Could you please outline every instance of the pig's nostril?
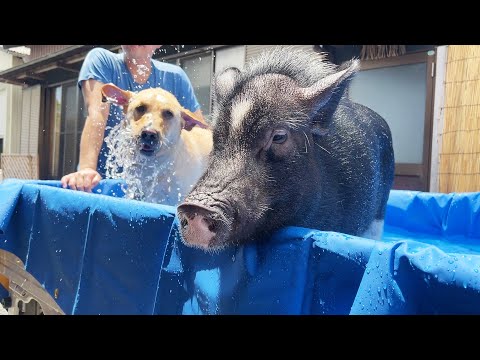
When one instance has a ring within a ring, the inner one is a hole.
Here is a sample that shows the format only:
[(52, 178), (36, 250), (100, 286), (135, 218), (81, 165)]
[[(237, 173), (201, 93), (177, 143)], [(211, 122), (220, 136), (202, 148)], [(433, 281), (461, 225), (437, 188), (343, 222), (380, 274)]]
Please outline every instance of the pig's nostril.
[(217, 228), (217, 224), (216, 223), (212, 223), (212, 224), (208, 226), (209, 231), (211, 232), (215, 232)]
[(210, 232), (215, 232), (215, 231), (217, 228), (217, 222), (211, 218), (204, 217), (203, 220), (206, 224)]
[(186, 228), (188, 226), (188, 222), (186, 218), (182, 218), (181, 221), (181, 226), (182, 228)]
[(178, 212), (180, 219), (180, 224), (183, 231), (186, 231), (191, 225), (195, 228), (199, 228), (199, 227), (212, 233), (216, 233), (220, 231), (222, 226), (221, 227), (220, 215), (215, 211), (205, 208), (201, 206), (190, 204), (183, 204), (178, 207)]

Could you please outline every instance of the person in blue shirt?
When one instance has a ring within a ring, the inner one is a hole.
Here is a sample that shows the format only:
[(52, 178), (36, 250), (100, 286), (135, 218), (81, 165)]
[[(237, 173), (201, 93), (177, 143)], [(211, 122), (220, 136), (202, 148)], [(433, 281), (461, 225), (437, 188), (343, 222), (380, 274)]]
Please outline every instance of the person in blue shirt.
[(87, 113), (86, 119), (81, 138), (78, 170), (62, 177), (61, 182), (64, 188), (89, 192), (105, 177), (105, 169), (108, 148), (104, 140), (111, 128), (121, 121), (123, 114), (121, 109), (117, 106), (102, 102), (101, 88), (104, 84), (112, 83), (125, 90), (129, 90), (134, 92), (153, 87), (160, 87), (174, 94), (183, 107), (190, 110), (199, 118), (204, 119), (199, 104), (190, 81), (183, 69), (178, 66), (152, 59), (153, 53), (162, 45), (122, 45), (122, 53), (117, 54), (103, 48), (94, 48), (87, 55), (82, 65), (78, 80), (78, 86), (81, 88)]

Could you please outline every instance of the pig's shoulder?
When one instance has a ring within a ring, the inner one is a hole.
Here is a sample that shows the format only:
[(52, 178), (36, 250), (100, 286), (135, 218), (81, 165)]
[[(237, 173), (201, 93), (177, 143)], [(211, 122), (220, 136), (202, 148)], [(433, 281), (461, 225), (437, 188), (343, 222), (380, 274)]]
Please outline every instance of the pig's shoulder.
[(382, 130), (389, 127), (388, 126), (384, 118), (378, 113), (367, 106), (354, 102), (348, 99), (340, 102), (338, 107), (336, 116), (340, 117), (340, 118), (353, 123), (360, 127), (367, 127), (373, 130)]

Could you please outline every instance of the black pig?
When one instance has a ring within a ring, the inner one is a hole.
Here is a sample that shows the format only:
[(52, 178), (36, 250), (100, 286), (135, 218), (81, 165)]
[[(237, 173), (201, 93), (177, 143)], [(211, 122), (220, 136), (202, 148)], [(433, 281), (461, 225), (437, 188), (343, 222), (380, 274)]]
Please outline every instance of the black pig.
[(359, 65), (357, 60), (350, 61), (339, 67), (326, 61), (323, 56), (285, 47), (279, 47), (263, 54), (242, 71), (232, 67), (217, 75), (214, 82), (213, 137), (213, 148), (207, 169), (176, 212), (180, 220), (182, 241), (188, 245), (210, 251), (217, 251), (227, 246), (268, 238), (273, 231), (285, 226), (298, 226), (379, 239), (382, 235), (386, 205), (394, 176), (394, 158), (390, 128), (383, 118), (372, 110), (349, 100), (346, 90)]

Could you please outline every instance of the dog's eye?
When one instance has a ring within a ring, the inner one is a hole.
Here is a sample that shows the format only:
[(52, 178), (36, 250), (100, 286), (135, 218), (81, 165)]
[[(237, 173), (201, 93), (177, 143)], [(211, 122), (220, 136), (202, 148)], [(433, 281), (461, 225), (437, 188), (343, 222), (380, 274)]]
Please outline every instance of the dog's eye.
[(141, 106), (137, 106), (135, 109), (137, 113), (138, 112), (140, 114), (144, 114), (146, 110), (146, 106), (144, 105), (139, 105)]
[(172, 116), (174, 116), (172, 111), (168, 110), (164, 110), (163, 112), (162, 110), (162, 117), (165, 119), (170, 119), (174, 117)]

